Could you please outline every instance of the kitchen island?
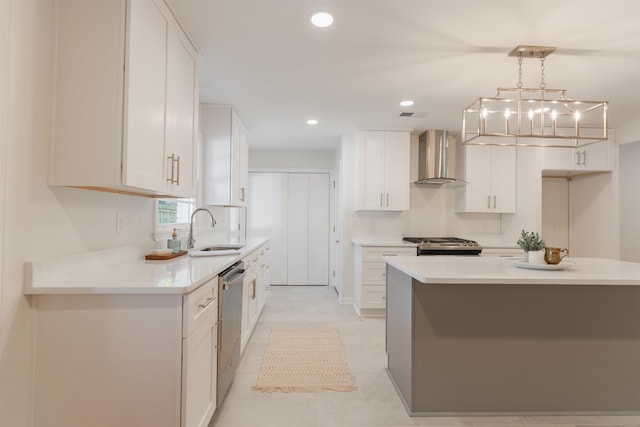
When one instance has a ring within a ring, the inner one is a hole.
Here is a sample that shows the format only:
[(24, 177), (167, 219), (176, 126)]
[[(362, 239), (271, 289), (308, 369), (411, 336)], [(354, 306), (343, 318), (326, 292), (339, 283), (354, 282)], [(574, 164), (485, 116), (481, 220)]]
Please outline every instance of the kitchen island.
[(387, 269), (386, 347), (388, 356), (388, 373), (410, 415), (495, 414), (565, 414), (640, 413), (640, 264), (603, 259), (572, 258), (563, 270), (535, 270), (516, 267), (514, 259), (483, 257), (434, 256), (430, 257), (386, 257)]

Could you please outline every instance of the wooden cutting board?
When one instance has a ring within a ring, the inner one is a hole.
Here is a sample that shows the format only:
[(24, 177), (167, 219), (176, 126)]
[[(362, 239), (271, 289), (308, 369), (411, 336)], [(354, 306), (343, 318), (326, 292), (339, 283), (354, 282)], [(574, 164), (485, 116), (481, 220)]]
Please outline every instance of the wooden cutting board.
[(188, 250), (181, 250), (181, 251), (177, 253), (161, 254), (149, 254), (145, 256), (146, 261), (147, 260), (166, 260), (178, 257), (187, 254)]

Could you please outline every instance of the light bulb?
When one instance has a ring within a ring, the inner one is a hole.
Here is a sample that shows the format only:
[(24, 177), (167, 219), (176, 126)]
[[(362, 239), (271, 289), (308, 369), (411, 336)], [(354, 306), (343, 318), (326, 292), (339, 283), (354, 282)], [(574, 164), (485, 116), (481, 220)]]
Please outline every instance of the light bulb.
[(579, 112), (575, 112), (574, 115), (574, 117), (577, 123), (579, 121), (581, 117), (581, 113)]
[(310, 125), (316, 125), (318, 124), (318, 120), (314, 119), (308, 119), (306, 123)]
[(314, 13), (311, 17), (311, 22), (316, 26), (322, 28), (332, 25), (333, 21), (333, 16), (327, 12), (316, 12), (318, 13)]
[(551, 114), (552, 119), (555, 120), (557, 119), (557, 116), (558, 114), (556, 110), (553, 110)]
[(482, 117), (485, 118), (488, 116), (488, 111), (486, 107), (482, 109)]
[(510, 114), (511, 114), (509, 108), (507, 108), (504, 113), (504, 117), (507, 118), (509, 118)]
[(528, 113), (528, 117), (531, 121), (534, 117), (534, 113), (533, 109), (530, 109)]

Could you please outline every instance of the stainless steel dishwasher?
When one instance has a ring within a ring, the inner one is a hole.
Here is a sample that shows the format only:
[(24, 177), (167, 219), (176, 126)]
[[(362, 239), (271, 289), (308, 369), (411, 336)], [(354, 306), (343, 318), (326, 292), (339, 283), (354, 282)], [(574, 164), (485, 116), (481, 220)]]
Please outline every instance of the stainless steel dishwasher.
[(219, 274), (219, 294), (218, 351), (217, 398), (218, 408), (225, 397), (232, 382), (240, 361), (241, 329), (244, 269), (244, 262), (238, 262)]

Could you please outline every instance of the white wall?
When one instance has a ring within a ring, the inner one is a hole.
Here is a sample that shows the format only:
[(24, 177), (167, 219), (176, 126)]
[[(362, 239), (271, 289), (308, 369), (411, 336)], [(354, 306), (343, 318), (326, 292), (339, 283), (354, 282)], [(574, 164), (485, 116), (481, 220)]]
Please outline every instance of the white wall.
[[(0, 195), (5, 194), (2, 207), (4, 215), (0, 230), (4, 230), (0, 283), (0, 425), (14, 427), (27, 426), (29, 421), (30, 341), (33, 332), (30, 320), (30, 300), (23, 296), (23, 263), (28, 260), (138, 243), (150, 243), (153, 226), (153, 203), (151, 199), (65, 188), (50, 188), (46, 182), (52, 92), (53, 2), (46, 0), (30, 0), (26, 1), (0, 2), (0, 51), (2, 64), (10, 64), (7, 108), (0, 108), (0, 124), (7, 124), (7, 139), (3, 138), (4, 128), (0, 128), (0, 151), (6, 140), (6, 170), (3, 164), (0, 170), (6, 180), (0, 179)], [(115, 212), (124, 213), (127, 220), (124, 233), (115, 233)], [(5, 26), (5, 15), (7, 8), (11, 9), (10, 26)], [(3, 46), (7, 39), (11, 41), (9, 56)], [(0, 89), (5, 78), (0, 73)], [(10, 40), (4, 37), (10, 27)]]
[(617, 172), (577, 176), (571, 178), (569, 197), (569, 223), (570, 227), (569, 244), (571, 256), (580, 257), (597, 257), (619, 259), (620, 242), (619, 237), (619, 201), (617, 193)]
[(620, 154), (619, 162), (620, 174), (620, 249), (620, 256), (622, 260), (636, 262), (640, 262), (640, 142), (626, 144), (619, 146)]
[(546, 177), (542, 179), (542, 235), (547, 245), (552, 247), (569, 248), (569, 179), (560, 177), (558, 178)]
[(333, 169), (335, 164), (334, 159), (335, 155), (334, 151), (300, 150), (249, 150), (249, 169), (263, 168), (274, 169)]

